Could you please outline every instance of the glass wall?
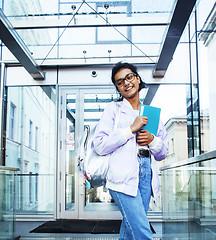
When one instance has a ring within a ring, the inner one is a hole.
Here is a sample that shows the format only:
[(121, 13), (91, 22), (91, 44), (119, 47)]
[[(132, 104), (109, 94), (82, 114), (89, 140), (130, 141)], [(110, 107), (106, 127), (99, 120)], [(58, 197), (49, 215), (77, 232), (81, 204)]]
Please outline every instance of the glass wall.
[[(158, 170), (162, 167), (170, 164), (176, 161), (181, 161), (188, 158), (188, 154), (187, 131), (186, 103), (186, 97), (188, 84), (161, 84), (158, 89), (151, 104), (153, 106), (161, 108), (161, 119), (165, 126), (168, 136), (168, 145), (169, 151), (167, 156), (165, 160), (160, 162), (156, 161)], [(159, 195), (159, 200), (156, 204), (152, 201), (150, 204), (150, 209), (149, 213), (151, 214), (151, 210), (155, 211), (162, 212), (162, 205), (161, 192)], [(160, 170), (159, 173), (159, 177), (161, 173)]]
[[(196, 32), (198, 39), (198, 52), (199, 80), (200, 104), (201, 110), (201, 114), (209, 123), (201, 128), (201, 146), (209, 145), (209, 150), (215, 150), (216, 148), (215, 134), (216, 128), (216, 107), (215, 109), (216, 95), (215, 70), (216, 58), (215, 53), (216, 50), (215, 21), (216, 5), (214, 0), (201, 0), (197, 8), (197, 32)], [(202, 136), (206, 129), (209, 129), (209, 134), (208, 138), (203, 138)], [(192, 17), (195, 18), (195, 16)]]
[(162, 183), (163, 189), (162, 193), (163, 199), (163, 218), (164, 222), (163, 227), (163, 236), (168, 239), (174, 239), (178, 234), (178, 239), (200, 239), (207, 240), (216, 238), (216, 225), (215, 227), (216, 215), (215, 201), (216, 193), (215, 179), (216, 169), (216, 151), (202, 155), (201, 159), (198, 158), (190, 159), (188, 163), (181, 164), (168, 168), (162, 169)]
[(0, 167), (0, 193), (1, 191), (0, 198), (0, 239), (5, 240), (14, 239), (14, 216), (15, 196), (15, 173), (16, 169), (13, 169), (5, 167)]
[(7, 92), (7, 111), (6, 154), (6, 166), (12, 166), (20, 169), (16, 176), (16, 192), (17, 194), (16, 209), (17, 214), (54, 214), (54, 200), (55, 180), (54, 176), (55, 170), (55, 146), (56, 142), (55, 138), (56, 110), (55, 112), (56, 97), (55, 88), (51, 86), (46, 86), (42, 87), (38, 86), (36, 87), (8, 87)]
[(195, 11), (192, 16), (193, 16), (189, 22), (186, 31), (188, 34), (189, 61), (190, 71), (190, 84), (187, 90), (187, 108), (188, 142), (188, 156), (191, 157), (201, 154), (200, 123), (199, 118), (200, 120), (200, 115), (199, 92), (199, 82), (198, 59), (198, 50), (196, 30), (197, 29), (196, 12), (197, 11)]

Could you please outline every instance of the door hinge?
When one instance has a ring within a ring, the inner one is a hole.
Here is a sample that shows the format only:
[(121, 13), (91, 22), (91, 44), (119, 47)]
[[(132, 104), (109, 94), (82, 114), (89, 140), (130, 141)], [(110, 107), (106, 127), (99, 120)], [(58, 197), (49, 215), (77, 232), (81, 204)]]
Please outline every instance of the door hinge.
[(61, 212), (61, 203), (59, 203), (59, 212)]
[(61, 182), (61, 172), (59, 172), (59, 178)]
[(62, 141), (60, 139), (60, 149), (62, 149)]
[(60, 102), (61, 106), (63, 102), (63, 97), (61, 95)]
[(62, 109), (60, 112), (60, 119), (62, 119)]

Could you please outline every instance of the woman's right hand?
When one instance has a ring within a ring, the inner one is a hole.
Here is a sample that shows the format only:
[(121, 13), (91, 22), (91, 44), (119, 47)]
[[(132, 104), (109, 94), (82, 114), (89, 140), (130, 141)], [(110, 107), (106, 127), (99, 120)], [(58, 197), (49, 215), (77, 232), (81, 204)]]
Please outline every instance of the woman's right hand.
[(145, 126), (148, 122), (148, 118), (147, 117), (139, 116), (141, 115), (137, 116), (132, 125), (130, 126), (132, 133), (134, 133), (140, 130), (141, 128), (141, 127)]

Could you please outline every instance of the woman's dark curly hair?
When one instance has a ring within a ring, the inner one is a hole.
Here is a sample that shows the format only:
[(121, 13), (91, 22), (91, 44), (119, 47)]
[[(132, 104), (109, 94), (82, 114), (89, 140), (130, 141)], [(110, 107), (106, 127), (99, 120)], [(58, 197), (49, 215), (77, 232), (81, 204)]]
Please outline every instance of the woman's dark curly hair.
[(145, 88), (145, 84), (142, 80), (137, 71), (137, 68), (132, 64), (125, 62), (119, 62), (113, 67), (112, 71), (112, 75), (111, 78), (112, 82), (115, 86), (118, 92), (119, 92), (119, 91), (116, 85), (115, 84), (115, 75), (122, 69), (129, 69), (138, 76), (140, 77), (139, 90), (139, 91), (143, 88)]

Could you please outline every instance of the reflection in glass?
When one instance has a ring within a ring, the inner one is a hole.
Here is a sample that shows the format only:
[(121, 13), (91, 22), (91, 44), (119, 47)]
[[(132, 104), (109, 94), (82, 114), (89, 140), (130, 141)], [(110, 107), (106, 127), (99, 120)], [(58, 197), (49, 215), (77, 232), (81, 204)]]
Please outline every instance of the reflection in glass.
[[(150, 105), (161, 108), (161, 119), (165, 126), (168, 135), (167, 139), (168, 143), (168, 154), (165, 160), (161, 161), (156, 161), (157, 166), (158, 170), (162, 167), (170, 164), (177, 160), (177, 161), (181, 161), (188, 158), (187, 139), (187, 125), (186, 102), (186, 89), (187, 89), (186, 85), (171, 85), (161, 84), (158, 89)], [(156, 206), (152, 200), (150, 203), (150, 209), (153, 211), (162, 211), (162, 202), (161, 192), (159, 192), (159, 201)], [(161, 187), (164, 184), (169, 188), (170, 182), (164, 181), (166, 182), (161, 182)], [(176, 199), (172, 199), (172, 200), (169, 204), (176, 203)], [(161, 176), (159, 171), (159, 176)], [(175, 173), (178, 174), (178, 172)]]
[(7, 94), (7, 111), (6, 144), (6, 166), (19, 168), (20, 170), (16, 175), (16, 191), (17, 195), (16, 204), (16, 214), (54, 214), (54, 194), (55, 152), (55, 118), (56, 120), (55, 105), (56, 97), (55, 88), (51, 86), (35, 86), (33, 87), (8, 87)]
[(75, 134), (76, 114), (76, 95), (74, 94), (67, 94), (66, 101), (66, 137), (65, 135), (66, 143), (66, 149), (65, 170), (65, 200), (65, 210), (71, 211), (74, 210), (75, 198)]
[[(118, 61), (127, 59), (137, 63), (154, 63), (157, 61), (161, 43), (162, 43), (169, 24), (176, 0), (165, 0), (160, 3), (149, 0), (145, 0), (145, 5), (142, 0), (124, 1), (120, 0), (116, 1), (103, 1), (99, 0), (93, 1), (87, 1), (79, 0), (75, 2), (54, 0), (39, 0), (33, 3), (26, 0), (22, 1), (3, 1), (2, 6), (5, 15), (8, 17), (12, 24), (18, 26), (17, 30), (19, 35), (28, 47), (40, 64), (46, 58), (46, 62), (51, 61), (63, 61), (71, 64), (71, 62), (83, 64), (83, 50), (87, 51), (86, 57), (88, 62), (95, 63), (106, 63), (110, 60), (115, 64), (117, 56)], [(21, 26), (29, 25), (29, 21), (34, 28), (29, 29)], [(4, 51), (4, 58), (6, 59), (12, 57)], [(108, 50), (112, 51), (112, 58), (108, 59)], [(15, 7), (15, 2), (20, 4), (20, 8)], [(147, 57), (143, 57), (146, 55), (151, 56), (152, 61)]]
[(216, 206), (215, 202), (216, 196), (215, 186), (216, 180), (215, 178), (216, 174), (216, 157), (212, 159), (213, 153), (210, 158), (207, 158), (200, 162), (196, 162), (183, 166), (162, 170), (163, 188), (163, 218), (164, 222), (163, 227), (163, 236), (168, 239), (174, 239), (177, 234), (180, 239), (205, 239), (203, 240), (215, 239), (216, 233), (215, 220), (216, 222)]
[(14, 199), (15, 178), (15, 174), (14, 171), (9, 170), (5, 170), (3, 166), (2, 168), (0, 168), (0, 219), (0, 239), (14, 239)]
[[(89, 125), (93, 125), (97, 123), (99, 121), (104, 109), (108, 103), (112, 101), (116, 101), (116, 95), (110, 94), (85, 94), (84, 99), (84, 126)], [(108, 191), (103, 186), (95, 189), (90, 189), (85, 188), (85, 210), (88, 211), (114, 210), (118, 210), (118, 209), (110, 195)]]

